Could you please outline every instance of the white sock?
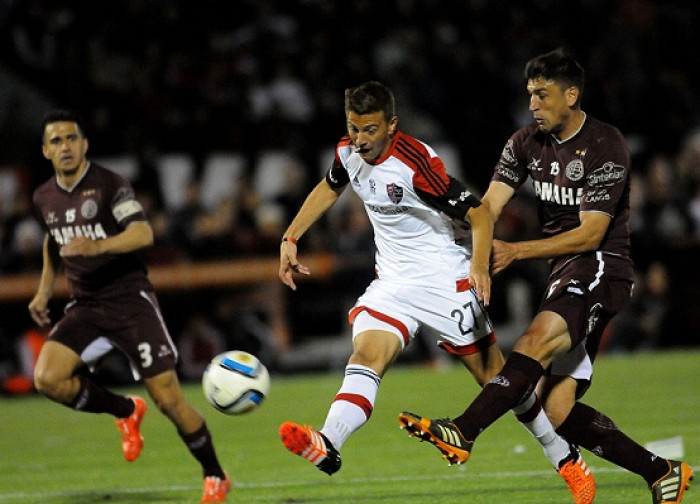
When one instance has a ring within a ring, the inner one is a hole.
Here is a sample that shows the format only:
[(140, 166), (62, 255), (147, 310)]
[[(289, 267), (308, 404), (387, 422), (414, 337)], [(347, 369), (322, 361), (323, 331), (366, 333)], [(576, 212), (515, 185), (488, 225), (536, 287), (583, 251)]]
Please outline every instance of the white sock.
[(539, 403), (534, 392), (522, 403), (511, 410), (515, 415), (521, 415), (527, 412), (534, 413), (534, 407), (538, 410), (536, 416), (527, 422), (520, 422), (537, 440), (541, 445), (546, 456), (552, 465), (557, 468), (560, 461), (567, 457), (570, 453), (570, 447), (566, 440), (556, 433), (544, 410)]
[(377, 373), (369, 367), (353, 364), (347, 364), (345, 371), (345, 375), (342, 385), (329, 409), (325, 423), (321, 431), (330, 441), (338, 451), (350, 436), (350, 435), (366, 423), (372, 413), (378, 389), (381, 379)]

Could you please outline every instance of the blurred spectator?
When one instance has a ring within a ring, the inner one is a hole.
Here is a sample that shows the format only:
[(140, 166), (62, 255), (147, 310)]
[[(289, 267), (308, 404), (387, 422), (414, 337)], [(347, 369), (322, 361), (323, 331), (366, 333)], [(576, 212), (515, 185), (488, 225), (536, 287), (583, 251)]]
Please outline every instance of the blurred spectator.
[(225, 351), (226, 345), (224, 334), (218, 329), (201, 313), (195, 313), (190, 317), (177, 341), (177, 346), (180, 353), (179, 370), (183, 378), (187, 380), (200, 380), (203, 372), (213, 357)]
[(647, 349), (653, 349), (669, 343), (662, 341), (665, 334), (665, 327), (668, 323), (669, 310), (671, 301), (669, 294), (671, 288), (669, 275), (666, 267), (661, 262), (653, 262), (645, 273), (638, 273), (630, 305), (613, 320), (603, 348), (607, 351), (629, 351)]

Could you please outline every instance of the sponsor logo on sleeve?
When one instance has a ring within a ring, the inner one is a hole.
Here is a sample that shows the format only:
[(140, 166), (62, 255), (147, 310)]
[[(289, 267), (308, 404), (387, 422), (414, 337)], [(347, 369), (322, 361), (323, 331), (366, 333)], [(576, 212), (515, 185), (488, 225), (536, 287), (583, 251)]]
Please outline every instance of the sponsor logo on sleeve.
[(607, 162), (601, 167), (591, 172), (587, 178), (588, 184), (592, 186), (611, 186), (619, 182), (625, 178), (625, 167), (609, 161)]

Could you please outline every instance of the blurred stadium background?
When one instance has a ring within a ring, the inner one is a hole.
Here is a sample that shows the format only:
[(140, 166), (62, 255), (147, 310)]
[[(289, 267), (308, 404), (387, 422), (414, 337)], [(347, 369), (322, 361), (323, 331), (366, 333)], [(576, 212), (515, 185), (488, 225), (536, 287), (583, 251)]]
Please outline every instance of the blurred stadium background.
[[(622, 129), (633, 153), (632, 227), (638, 280), (633, 303), (611, 328), (604, 344), (606, 352), (629, 352), (700, 344), (700, 274), (700, 134), (698, 6), (686, 1), (592, 0), (519, 2), (475, 0), (403, 0), (338, 2), (330, 0), (238, 0), (227, 5), (214, 1), (123, 0), (119, 2), (0, 0), (0, 379), (25, 374), (39, 335), (25, 309), (38, 281), (42, 232), (31, 212), (31, 191), (52, 172), (41, 156), (39, 123), (45, 110), (55, 107), (74, 108), (86, 119), (91, 157), (131, 179), (157, 231), (157, 245), (146, 254), (169, 327), (183, 354), (182, 378), (197, 379), (210, 355), (231, 347), (256, 352), (274, 373), (332, 369), (343, 366), (349, 350), (345, 312), (372, 276), (373, 245), (367, 220), (353, 195), (345, 195), (335, 209), (300, 241), (301, 260), (311, 264), (313, 276), (293, 294), (276, 281), (279, 237), (304, 197), (329, 166), (335, 142), (344, 134), (343, 89), (369, 79), (382, 80), (396, 92), (400, 128), (437, 148), (449, 170), (482, 194), (504, 143), (513, 130), (530, 120), (521, 69), (530, 57), (562, 45), (571, 49), (588, 71), (583, 110)], [(530, 316), (541, 293), (545, 264), (520, 264), (496, 280), (492, 313), (502, 343), (507, 349)], [(507, 240), (531, 236), (535, 231), (533, 202), (525, 193), (511, 204), (496, 233)], [(431, 342), (417, 341), (402, 359), (441, 363)], [(109, 381), (127, 380), (123, 361), (116, 357), (103, 363), (102, 376)], [(67, 292), (60, 287), (53, 314), (59, 314)]]

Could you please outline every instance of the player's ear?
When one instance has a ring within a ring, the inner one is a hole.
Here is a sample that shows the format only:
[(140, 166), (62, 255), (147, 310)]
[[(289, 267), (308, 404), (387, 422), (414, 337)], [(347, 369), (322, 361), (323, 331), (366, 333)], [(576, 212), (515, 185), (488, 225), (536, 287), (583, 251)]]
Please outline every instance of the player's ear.
[(389, 135), (393, 135), (396, 131), (398, 121), (398, 117), (397, 116), (393, 116), (389, 122), (388, 129), (388, 131)]
[(568, 106), (570, 107), (575, 106), (573, 105), (577, 103), (579, 96), (579, 88), (575, 86), (570, 86), (566, 91), (566, 98)]

